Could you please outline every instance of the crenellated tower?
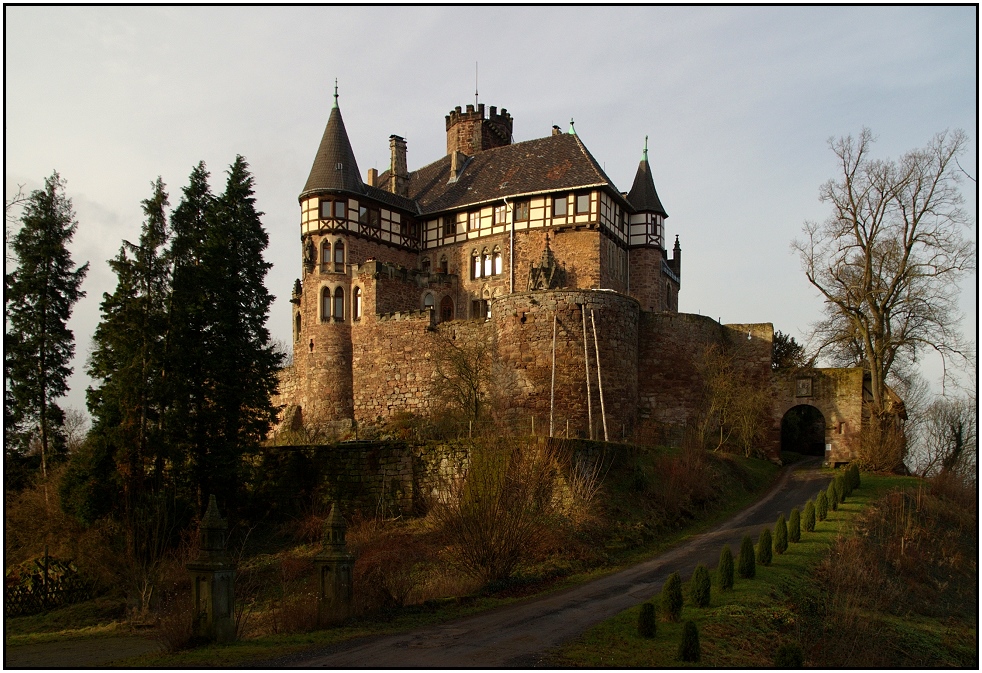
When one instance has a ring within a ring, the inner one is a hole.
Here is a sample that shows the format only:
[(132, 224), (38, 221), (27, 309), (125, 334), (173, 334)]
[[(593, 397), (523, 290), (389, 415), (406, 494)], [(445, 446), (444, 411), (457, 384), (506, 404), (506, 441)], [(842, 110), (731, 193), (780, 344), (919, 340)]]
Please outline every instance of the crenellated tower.
[(468, 104), (463, 112), (459, 105), (446, 116), (447, 146), (447, 154), (452, 155), (457, 151), (469, 156), (473, 156), (483, 151), (512, 144), (513, 119), (504, 107), (499, 114), (495, 105), (489, 108), (489, 115), (485, 119), (485, 105), (481, 103), (476, 106)]

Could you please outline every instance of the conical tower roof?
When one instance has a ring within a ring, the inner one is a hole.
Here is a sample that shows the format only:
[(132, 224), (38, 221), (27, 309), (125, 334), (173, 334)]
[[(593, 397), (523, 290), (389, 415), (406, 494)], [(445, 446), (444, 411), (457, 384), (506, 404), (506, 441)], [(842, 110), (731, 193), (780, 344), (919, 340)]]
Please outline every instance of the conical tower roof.
[(346, 191), (361, 194), (365, 189), (337, 102), (337, 94), (335, 91), (335, 101), (308, 178), (300, 198), (312, 192), (327, 191)]
[(644, 212), (654, 212), (668, 218), (667, 213), (662, 205), (655, 189), (647, 156), (647, 137), (646, 139), (644, 153), (627, 199), (636, 210)]

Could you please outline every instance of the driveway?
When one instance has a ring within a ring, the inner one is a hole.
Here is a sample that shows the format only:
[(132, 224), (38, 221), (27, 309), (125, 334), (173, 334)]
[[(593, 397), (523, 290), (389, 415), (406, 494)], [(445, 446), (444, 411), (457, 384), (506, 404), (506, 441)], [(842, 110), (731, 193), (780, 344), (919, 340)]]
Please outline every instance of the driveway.
[(801, 507), (829, 483), (829, 477), (819, 472), (820, 459), (813, 458), (785, 468), (777, 482), (763, 498), (713, 530), (696, 536), (649, 560), (617, 573), (576, 587), (440, 625), (400, 634), (356, 640), (292, 660), (289, 664), (304, 667), (359, 668), (479, 668), (533, 667), (545, 658), (549, 650), (577, 636), (590, 627), (660, 592), (662, 584), (672, 572), (679, 571), (686, 580), (699, 562), (715, 569), (722, 544), (729, 544), (736, 556), (743, 536), (749, 533), (755, 540), (763, 526), (773, 525), (781, 512), (787, 517), (794, 506)]

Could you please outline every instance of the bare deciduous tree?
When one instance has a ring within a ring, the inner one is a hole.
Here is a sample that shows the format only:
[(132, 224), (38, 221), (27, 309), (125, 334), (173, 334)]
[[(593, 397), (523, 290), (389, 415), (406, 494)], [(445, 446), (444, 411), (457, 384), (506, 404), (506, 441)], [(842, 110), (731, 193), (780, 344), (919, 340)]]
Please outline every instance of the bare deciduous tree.
[(938, 133), (925, 148), (909, 151), (898, 160), (880, 160), (870, 157), (874, 138), (867, 128), (855, 139), (850, 136), (829, 141), (842, 175), (823, 184), (819, 198), (832, 207), (832, 215), (823, 223), (806, 222), (803, 237), (791, 245), (798, 253), (808, 280), (819, 290), (825, 302), (825, 318), (814, 327), (816, 349), (836, 364), (861, 365), (871, 372), (871, 414), (881, 422), (890, 405), (886, 387), (889, 374), (909, 370), (923, 352), (934, 350), (946, 365), (966, 356), (959, 331), (960, 315), (957, 306), (958, 280), (974, 267), (975, 245), (963, 236), (968, 220), (962, 207), (957, 160), (968, 140), (963, 131)]
[(964, 477), (974, 475), (977, 464), (977, 448), (978, 444), (977, 427), (977, 401), (974, 397), (938, 398), (928, 407), (924, 416), (921, 441), (914, 468), (921, 476), (934, 476), (952, 474)]
[(749, 380), (734, 366), (732, 357), (723, 346), (713, 345), (705, 349), (697, 366), (703, 379), (703, 400), (696, 428), (698, 439), (703, 446), (718, 451), (727, 447), (738, 450), (748, 457), (758, 452), (769, 421), (769, 393), (764, 387)]

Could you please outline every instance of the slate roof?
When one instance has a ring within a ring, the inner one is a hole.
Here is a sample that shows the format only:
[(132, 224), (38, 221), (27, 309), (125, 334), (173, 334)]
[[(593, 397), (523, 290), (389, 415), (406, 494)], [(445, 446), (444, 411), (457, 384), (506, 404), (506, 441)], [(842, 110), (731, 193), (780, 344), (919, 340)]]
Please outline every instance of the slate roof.
[(646, 212), (654, 212), (668, 218), (667, 213), (661, 203), (656, 191), (647, 158), (642, 158), (632, 187), (626, 198), (637, 211)]
[(332, 190), (343, 190), (360, 194), (365, 193), (366, 185), (362, 182), (356, 160), (348, 138), (339, 107), (335, 104), (331, 112), (307, 181), (301, 194), (301, 199), (310, 192)]
[[(591, 187), (601, 187), (630, 210), (630, 205), (616, 189), (612, 182), (576, 135), (560, 134), (513, 144), (484, 151), (466, 159), (458, 179), (454, 183), (449, 183), (451, 159), (448, 155), (409, 174), (409, 197), (418, 204), (420, 214), (430, 214), (523, 195)], [(388, 170), (379, 176), (379, 184), (385, 184), (390, 174)]]

